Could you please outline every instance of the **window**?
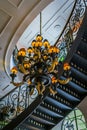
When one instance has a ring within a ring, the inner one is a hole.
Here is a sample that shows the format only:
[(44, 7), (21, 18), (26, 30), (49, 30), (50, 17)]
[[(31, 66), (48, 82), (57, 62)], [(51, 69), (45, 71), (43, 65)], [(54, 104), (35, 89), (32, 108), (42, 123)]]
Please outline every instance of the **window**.
[(85, 119), (83, 114), (82, 113), (79, 109), (75, 108), (64, 120), (63, 123), (61, 130), (87, 130), (86, 125)]

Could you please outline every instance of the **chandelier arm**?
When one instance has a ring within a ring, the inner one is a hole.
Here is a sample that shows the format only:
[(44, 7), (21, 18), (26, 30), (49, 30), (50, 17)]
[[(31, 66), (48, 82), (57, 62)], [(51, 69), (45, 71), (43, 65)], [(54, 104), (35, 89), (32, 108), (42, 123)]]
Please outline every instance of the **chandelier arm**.
[(59, 79), (57, 80), (59, 83), (64, 85), (68, 83), (72, 78), (71, 77), (63, 80)]
[(28, 72), (23, 66), (22, 64), (18, 64), (18, 67), (21, 72), (25, 74), (29, 73)]
[(11, 82), (14, 86), (19, 87), (25, 83), (23, 82), (17, 82), (19, 83), (15, 82)]
[(55, 90), (50, 86), (49, 89), (50, 93), (53, 95), (57, 94), (57, 91)]
[(43, 95), (43, 93), (45, 90), (45, 85), (40, 83), (39, 81), (36, 87), (39, 95), (41, 95), (39, 94)]

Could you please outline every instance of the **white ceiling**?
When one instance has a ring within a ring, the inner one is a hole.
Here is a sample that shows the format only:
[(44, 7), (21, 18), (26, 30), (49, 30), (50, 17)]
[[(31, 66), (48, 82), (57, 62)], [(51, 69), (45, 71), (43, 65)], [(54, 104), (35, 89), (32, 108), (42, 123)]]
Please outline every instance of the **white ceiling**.
[(50, 43), (51, 44), (55, 44), (55, 43), (64, 27), (67, 22), (67, 20), (69, 17), (73, 8), (75, 1), (76, 0), (55, 0), (49, 4), (46, 8), (42, 10), (41, 15), (41, 20), (40, 17), (40, 13), (26, 29), (20, 38), (17, 43), (18, 48), (22, 47), (21, 46), (26, 48), (29, 47), (32, 41), (35, 37), (36, 35), (40, 33), (40, 20), (41, 22), (41, 29), (42, 35), (44, 39), (48, 39)]

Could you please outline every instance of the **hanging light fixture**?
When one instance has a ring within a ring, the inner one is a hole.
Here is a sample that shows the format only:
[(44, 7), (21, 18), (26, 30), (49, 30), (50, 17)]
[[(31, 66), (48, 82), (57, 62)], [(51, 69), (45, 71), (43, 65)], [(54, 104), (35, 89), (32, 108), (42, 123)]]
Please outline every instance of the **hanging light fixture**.
[[(19, 86), (25, 84), (25, 83), (29, 86), (30, 94), (31, 96), (34, 92), (34, 89), (37, 89), (38, 93), (43, 95), (44, 90), (45, 92), (46, 87), (49, 87), (49, 90), (53, 95), (57, 93), (56, 88), (56, 84), (60, 83), (61, 84), (67, 84), (70, 80), (72, 78), (68, 78), (64, 80), (59, 79), (58, 76), (59, 64), (58, 59), (58, 55), (60, 51), (56, 46), (51, 46), (49, 42), (45, 38), (45, 41), (41, 35), (41, 12), (40, 14), (40, 32), (32, 42), (30, 47), (26, 50), (25, 48), (21, 48), (18, 52), (16, 57), (17, 65), (11, 69), (11, 74), (10, 74), (12, 81), (11, 81), (15, 86)], [(17, 83), (15, 80), (16, 75), (17, 77), (17, 73), (18, 71), (22, 73), (23, 74), (23, 78), (21, 82)], [(63, 69), (65, 70), (63, 71), (69, 72), (70, 68), (70, 65), (67, 63), (65, 63)]]

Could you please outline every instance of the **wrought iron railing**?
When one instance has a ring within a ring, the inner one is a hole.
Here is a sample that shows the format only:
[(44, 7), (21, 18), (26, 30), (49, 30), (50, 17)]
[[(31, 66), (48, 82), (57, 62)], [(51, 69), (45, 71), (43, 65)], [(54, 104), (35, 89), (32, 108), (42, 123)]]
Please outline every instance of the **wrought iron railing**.
[[(14, 90), (10, 92), (7, 96), (0, 100), (0, 129), (1, 129), (5, 126), (20, 114), (34, 101), (37, 96), (37, 90), (35, 90), (33, 95), (31, 97), (29, 93), (29, 88), (26, 84), (14, 89)], [(69, 18), (68, 22), (65, 27), (64, 30), (57, 41), (55, 45), (59, 47), (61, 51), (60, 52), (60, 57), (68, 55), (67, 54), (67, 50), (71, 50), (70, 49), (72, 45), (73, 40), (76, 38), (77, 34), (78, 31), (83, 19), (86, 8), (87, 2), (87, 0), (77, 0), (76, 3), (75, 7), (70, 18)], [(61, 58), (60, 59), (61, 61)]]
[(87, 5), (87, 0), (76, 0), (76, 4), (73, 11), (72, 11), (71, 15), (68, 20), (68, 21), (65, 26), (63, 31), (60, 35), (60, 36), (57, 40), (55, 44), (57, 46), (60, 48), (60, 52), (59, 57), (60, 57), (59, 59), (60, 61), (64, 61), (64, 60), (66, 57), (68, 53), (68, 52), (70, 49), (72, 45), (74, 40), (75, 40), (76, 37), (80, 26), (84, 17), (85, 10)]
[(27, 85), (23, 85), (17, 88), (6, 96), (4, 99), (0, 100), (0, 129), (1, 129), (6, 125), (12, 120), (16, 117), (22, 112), (33, 102), (37, 95), (36, 93), (37, 93), (36, 89), (31, 97), (29, 93), (29, 87)]

